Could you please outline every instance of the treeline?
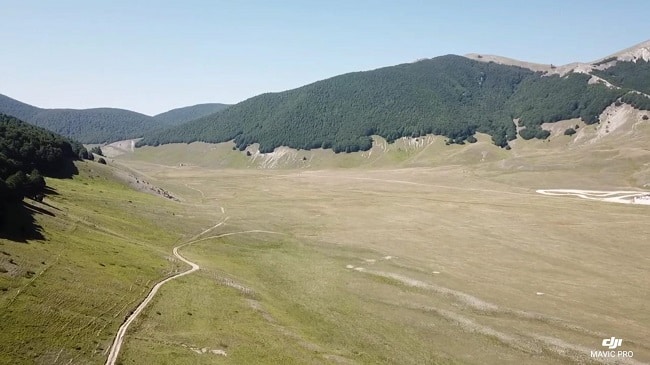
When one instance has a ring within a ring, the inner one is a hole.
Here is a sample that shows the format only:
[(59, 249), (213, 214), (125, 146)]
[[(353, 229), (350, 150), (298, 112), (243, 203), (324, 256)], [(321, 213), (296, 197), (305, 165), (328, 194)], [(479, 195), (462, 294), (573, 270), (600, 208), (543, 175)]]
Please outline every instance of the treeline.
[(588, 123), (594, 123), (604, 108), (623, 94), (621, 90), (613, 90), (598, 84), (588, 85), (588, 75), (573, 74), (567, 77), (548, 76), (520, 67), (475, 61), (464, 57), (449, 55), (427, 60), (369, 71), (346, 74), (284, 92), (263, 94), (232, 106), (222, 112), (157, 133), (147, 134), (141, 144), (156, 145), (165, 143), (202, 141), (214, 143), (234, 140), (240, 150), (253, 143), (259, 143), (261, 152), (270, 152), (280, 145), (301, 149), (330, 148), (337, 152), (351, 152), (370, 149), (372, 135), (379, 135), (390, 141), (406, 136), (415, 137), (431, 133), (448, 137), (451, 143), (462, 143), (478, 132), (490, 134), (495, 144), (504, 147), (518, 135), (513, 120), (518, 118), (525, 127), (525, 137), (547, 138), (538, 126), (543, 122), (580, 117)]
[(43, 192), (45, 188), (45, 181), (43, 176), (64, 176), (70, 172), (69, 165), (72, 160), (91, 157), (87, 150), (79, 143), (37, 127), (25, 123), (13, 117), (0, 114), (0, 207), (2, 212), (8, 204), (19, 202), (26, 196), (34, 198)]

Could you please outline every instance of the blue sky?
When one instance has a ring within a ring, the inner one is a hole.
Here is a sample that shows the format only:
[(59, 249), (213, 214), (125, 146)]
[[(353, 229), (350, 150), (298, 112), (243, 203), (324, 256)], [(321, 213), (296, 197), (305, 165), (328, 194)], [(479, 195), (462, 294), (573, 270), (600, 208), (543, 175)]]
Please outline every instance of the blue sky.
[(0, 40), (3, 50), (0, 60), (0, 93), (37, 106), (82, 108), (105, 106), (125, 108), (154, 115), (172, 108), (206, 102), (234, 103), (264, 92), (285, 90), (343, 73), (377, 68), (440, 55), (474, 53), (494, 54), (541, 63), (563, 64), (574, 61), (592, 61), (650, 38), (650, 1), (590, 1), (414, 1), (220, 1), (67, 0), (47, 1), (33, 0), (11, 1), (0, 0)]

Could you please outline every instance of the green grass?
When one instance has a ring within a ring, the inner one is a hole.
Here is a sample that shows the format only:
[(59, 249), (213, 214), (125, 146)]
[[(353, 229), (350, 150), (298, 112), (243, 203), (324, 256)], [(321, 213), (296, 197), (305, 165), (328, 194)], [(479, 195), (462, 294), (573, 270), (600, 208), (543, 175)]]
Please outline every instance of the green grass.
[(102, 352), (109, 346), (118, 327), (129, 312), (155, 282), (177, 268), (177, 264), (168, 260), (172, 244), (180, 239), (181, 225), (174, 221), (173, 213), (182, 210), (161, 198), (136, 192), (114, 181), (109, 168), (93, 163), (79, 163), (80, 174), (69, 180), (48, 179), (47, 184), (57, 192), (47, 197), (40, 207), (50, 214), (36, 214), (36, 221), (42, 228), (45, 239), (23, 243), (0, 240), (0, 265), (9, 271), (0, 275), (0, 323), (0, 362), (5, 364), (102, 363), (106, 360)]

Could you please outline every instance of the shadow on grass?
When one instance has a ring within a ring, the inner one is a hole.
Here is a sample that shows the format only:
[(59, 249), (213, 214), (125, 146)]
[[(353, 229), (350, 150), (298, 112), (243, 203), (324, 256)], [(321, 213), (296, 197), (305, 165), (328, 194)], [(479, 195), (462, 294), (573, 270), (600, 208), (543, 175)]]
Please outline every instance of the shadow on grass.
[(29, 203), (30, 202), (24, 201), (23, 204), (26, 210), (33, 214), (38, 213), (43, 214), (54, 217), (56, 215), (55, 214), (45, 209)]
[(48, 186), (47, 186), (43, 189), (43, 193), (46, 195), (59, 195), (59, 194), (56, 189)]
[[(18, 202), (0, 202), (0, 238), (8, 239), (13, 241), (27, 243), (28, 240), (42, 240), (45, 238), (43, 234), (42, 227), (37, 224), (35, 216), (41, 214), (53, 217), (56, 215), (50, 210), (60, 211), (61, 210), (45, 202), (40, 201), (40, 205), (26, 198), (22, 201)], [(79, 171), (73, 160), (67, 158), (66, 160), (46, 171), (45, 176), (57, 178), (71, 178), (75, 175), (79, 175)], [(42, 192), (45, 195), (60, 195), (55, 189), (46, 185)], [(37, 194), (40, 195), (39, 200), (42, 200), (42, 194)], [(51, 208), (49, 210), (43, 207)]]
[(34, 215), (37, 214), (46, 214), (54, 217), (54, 214), (42, 208), (37, 207), (28, 203), (19, 202), (17, 203), (10, 203), (5, 205), (0, 212), (0, 238), (2, 238), (17, 242), (27, 243), (28, 240), (43, 240), (44, 238), (42, 231), (42, 227), (37, 224)]

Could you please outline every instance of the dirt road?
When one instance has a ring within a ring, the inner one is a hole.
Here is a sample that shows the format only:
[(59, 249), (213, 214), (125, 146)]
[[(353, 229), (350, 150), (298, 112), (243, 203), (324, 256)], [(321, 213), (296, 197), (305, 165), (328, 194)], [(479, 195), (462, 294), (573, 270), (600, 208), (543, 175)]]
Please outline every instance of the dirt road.
[(190, 269), (167, 278), (161, 281), (154, 286), (149, 293), (122, 325), (119, 329), (111, 346), (107, 360), (105, 365), (115, 365), (126, 333), (129, 327), (151, 301), (162, 286), (167, 282), (192, 273), (200, 269), (199, 265), (184, 258), (178, 251), (180, 249), (191, 244), (211, 239), (215, 239), (234, 235), (243, 234), (259, 233), (270, 234), (283, 234), (278, 232), (261, 230), (252, 230), (227, 233), (200, 238), (205, 234), (213, 230), (227, 222), (228, 216), (223, 221), (193, 237), (189, 241), (177, 246), (173, 248), (173, 255), (177, 258), (190, 266)]
[(191, 244), (197, 241), (199, 237), (222, 225), (226, 222), (227, 218), (221, 222), (207, 229), (191, 239), (191, 240), (173, 248), (173, 254), (176, 258), (191, 266), (188, 270), (169, 277), (156, 284), (151, 290), (147, 296), (126, 320), (119, 329), (110, 350), (106, 363), (106, 365), (114, 365), (119, 354), (126, 332), (131, 324), (151, 301), (160, 288), (167, 282), (192, 273), (200, 269), (199, 265), (188, 260), (179, 254), (178, 250), (183, 247)]

